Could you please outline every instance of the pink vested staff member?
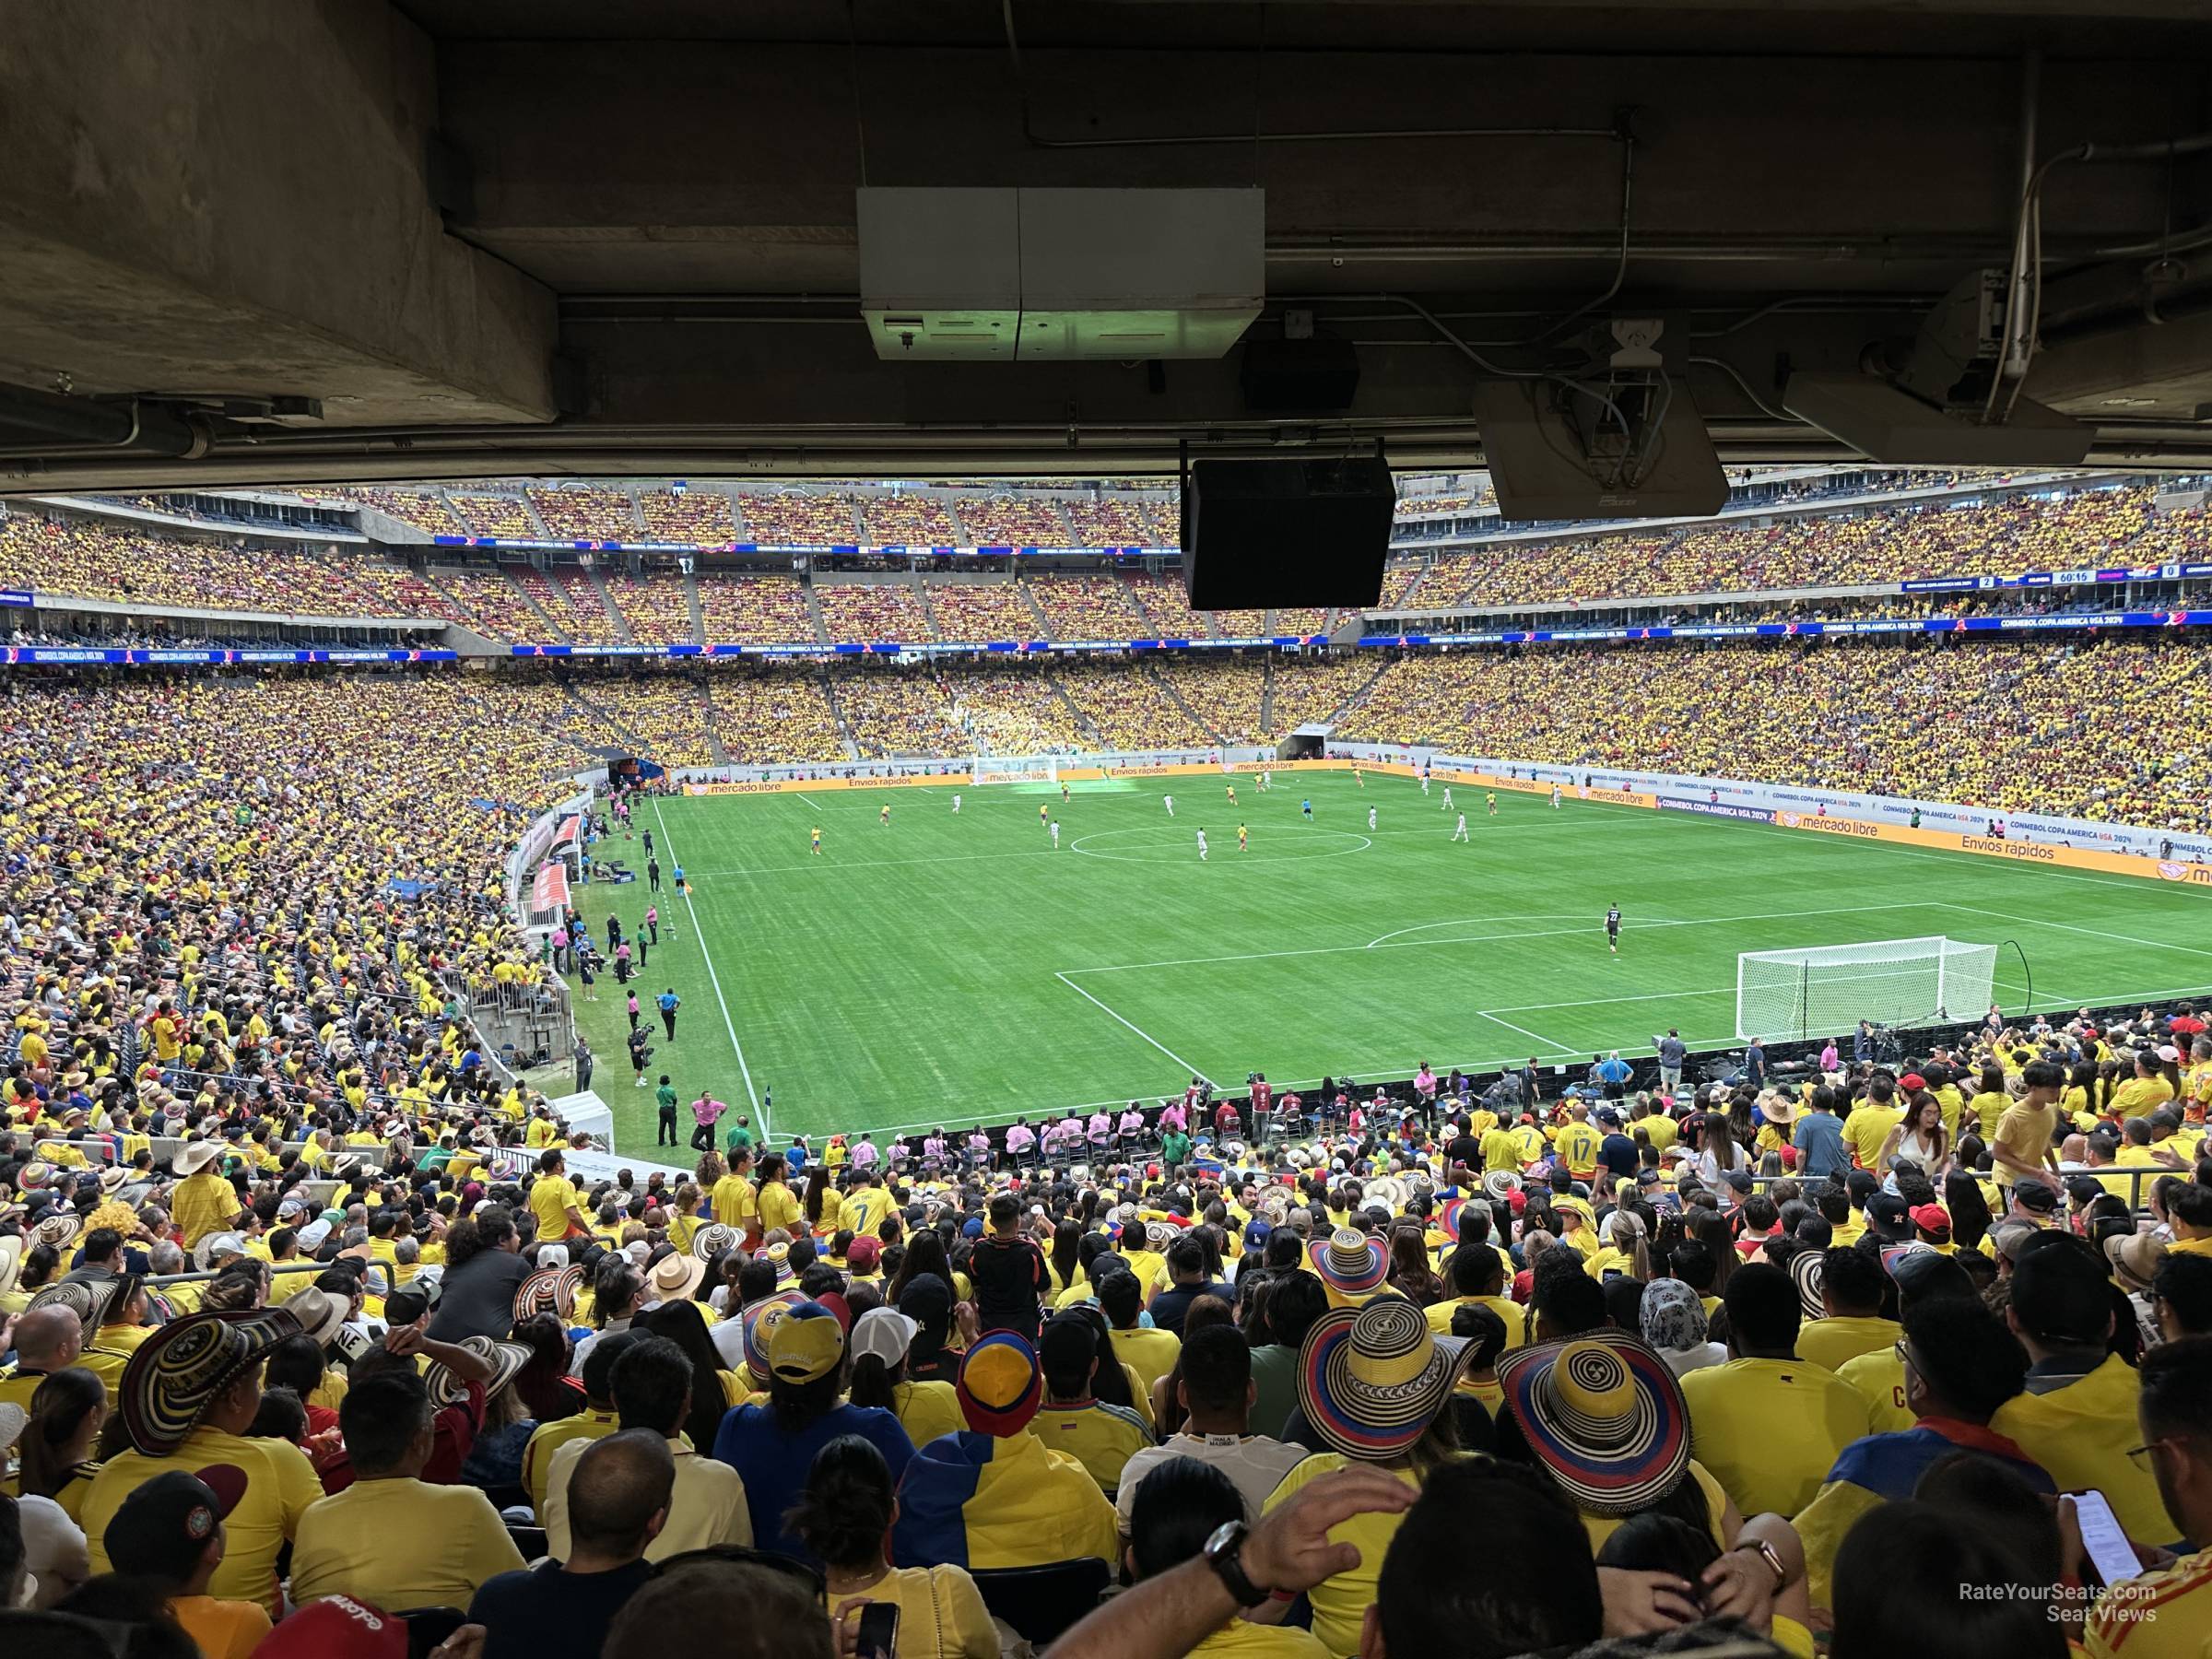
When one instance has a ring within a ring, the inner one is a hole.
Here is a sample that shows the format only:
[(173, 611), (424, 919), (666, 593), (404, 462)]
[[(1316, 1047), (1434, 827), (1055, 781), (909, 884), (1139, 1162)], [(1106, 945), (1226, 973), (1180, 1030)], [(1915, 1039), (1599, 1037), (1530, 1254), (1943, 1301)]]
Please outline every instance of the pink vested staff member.
[(689, 1143), (693, 1149), (707, 1152), (714, 1150), (714, 1125), (729, 1109), (728, 1104), (712, 1098), (707, 1089), (702, 1088), (700, 1095), (692, 1103), (691, 1109), (695, 1121), (695, 1128)]

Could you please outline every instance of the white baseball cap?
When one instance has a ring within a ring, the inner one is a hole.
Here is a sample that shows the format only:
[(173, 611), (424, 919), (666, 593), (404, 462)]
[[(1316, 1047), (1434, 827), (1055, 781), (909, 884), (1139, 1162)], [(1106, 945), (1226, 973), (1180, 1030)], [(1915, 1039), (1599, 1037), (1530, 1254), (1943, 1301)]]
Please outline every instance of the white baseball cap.
[(854, 1358), (871, 1354), (882, 1360), (888, 1369), (895, 1370), (905, 1363), (912, 1342), (921, 1327), (916, 1321), (893, 1307), (878, 1307), (865, 1312), (853, 1324), (850, 1344)]

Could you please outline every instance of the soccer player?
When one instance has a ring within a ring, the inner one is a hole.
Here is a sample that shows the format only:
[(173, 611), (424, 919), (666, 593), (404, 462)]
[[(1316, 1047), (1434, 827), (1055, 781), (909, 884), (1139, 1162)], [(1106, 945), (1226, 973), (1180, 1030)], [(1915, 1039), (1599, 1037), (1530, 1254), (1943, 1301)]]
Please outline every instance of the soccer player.
[(1555, 810), (1559, 808), (1561, 803), (1561, 791), (1559, 785), (1555, 782), (1551, 787), (1550, 795), (1550, 805)]
[(1364, 789), (1364, 782), (1363, 771), (1360, 766), (1356, 762), (1353, 769), (1356, 782), (1359, 788)]
[(821, 852), (821, 830), (818, 826), (811, 829), (811, 851), (813, 854), (818, 855)]
[(1229, 805), (1237, 805), (1237, 796), (1233, 782), (1230, 782), (1226, 786)]
[(1493, 817), (1497, 815), (1497, 797), (1494, 790), (1486, 792), (1488, 815)]
[(1068, 784), (1063, 780), (1060, 784), (1060, 788), (1064, 804), (1067, 804), (1070, 797)]
[(1264, 793), (1269, 792), (1271, 788), (1271, 771), (1264, 771), (1260, 778), (1260, 790)]
[(1609, 950), (1618, 956), (1618, 944), (1621, 924), (1621, 911), (1616, 902), (1609, 907), (1606, 916), (1606, 929), (1608, 939)]
[(1050, 825), (1051, 837), (1054, 850), (1058, 849), (1060, 842), (1060, 827), (1056, 820), (1053, 820)]
[(1238, 829), (1239, 849), (1241, 853), (1248, 850), (1248, 829), (1244, 823), (1240, 822)]
[(952, 795), (952, 813), (957, 816), (960, 812), (962, 797), (960, 794), (957, 792)]
[(1199, 857), (1203, 863), (1207, 859), (1208, 850), (1205, 830), (1201, 827), (1196, 830), (1196, 840)]
[(1450, 786), (1447, 784), (1444, 788), (1442, 794), (1442, 810), (1449, 811), (1453, 810), (1453, 799)]
[(1040, 818), (1041, 827), (1046, 826), (1050, 821), (1049, 807), (1046, 803), (1040, 803)]
[(1368, 823), (1371, 832), (1377, 828), (1377, 808), (1371, 805), (1368, 816)]
[(1430, 792), (1430, 776), (1425, 765), (1420, 776), (1421, 791), (1425, 798)]
[(890, 819), (890, 809), (887, 802), (881, 806), (879, 816), (879, 826), (888, 827)]
[(1173, 798), (1171, 794), (1163, 794), (1163, 805), (1168, 814), (1171, 818), (1174, 815), (1174, 808)]
[(1464, 811), (1458, 814), (1454, 831), (1450, 839), (1455, 841), (1470, 841), (1465, 817)]
[(1312, 811), (1310, 797), (1301, 799), (1301, 812), (1304, 818), (1310, 822), (1312, 818)]

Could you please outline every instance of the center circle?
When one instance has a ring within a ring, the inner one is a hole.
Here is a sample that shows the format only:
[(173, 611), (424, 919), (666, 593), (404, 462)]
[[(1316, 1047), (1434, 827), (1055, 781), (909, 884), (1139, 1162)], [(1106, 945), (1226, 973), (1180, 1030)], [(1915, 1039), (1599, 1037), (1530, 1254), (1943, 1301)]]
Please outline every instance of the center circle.
[[(1372, 848), (1371, 838), (1354, 832), (1324, 829), (1276, 832), (1243, 856), (1250, 862), (1277, 862), (1347, 855)], [(1103, 849), (1088, 844), (1131, 836), (1159, 836), (1163, 831), (1156, 826), (1138, 827), (1093, 832), (1071, 841), (1069, 850), (1089, 856), (1124, 862), (1163, 863), (1187, 860), (1195, 862), (1196, 845), (1194, 830), (1172, 841), (1152, 841), (1123, 849)], [(1208, 835), (1210, 850), (1235, 857), (1234, 830)], [(1286, 850), (1302, 846), (1305, 850)]]

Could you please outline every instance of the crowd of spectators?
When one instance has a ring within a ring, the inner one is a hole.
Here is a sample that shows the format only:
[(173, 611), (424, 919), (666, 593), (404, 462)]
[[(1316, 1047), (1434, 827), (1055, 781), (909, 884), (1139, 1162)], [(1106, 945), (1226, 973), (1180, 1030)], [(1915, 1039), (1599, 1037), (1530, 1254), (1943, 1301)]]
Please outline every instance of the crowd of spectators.
[(641, 526), (632, 497), (625, 490), (582, 485), (532, 486), (526, 488), (524, 496), (552, 539), (632, 542), (641, 539)]
[(1215, 626), (1223, 613), (1199, 613), (1189, 606), (1185, 583), (1179, 573), (1153, 574), (1131, 572), (1121, 578), (1143, 611), (1148, 637), (1199, 639), (1214, 637), (1221, 630)]
[(547, 628), (519, 586), (505, 573), (507, 567), (495, 566), (432, 571), (433, 579), (453, 602), (458, 620), (494, 641), (538, 642), (537, 638)]
[(547, 584), (558, 597), (559, 603), (548, 606), (549, 613), (571, 640), (578, 643), (613, 644), (622, 641), (621, 627), (591, 572), (571, 565), (556, 565)]
[(1044, 495), (1006, 493), (957, 498), (956, 508), (968, 537), (961, 545), (1064, 547), (1077, 545), (1054, 499)]
[(665, 662), (653, 666), (627, 666), (620, 670), (568, 677), (573, 693), (606, 720), (606, 738), (620, 736), (639, 753), (665, 766), (707, 766), (722, 760), (710, 736), (711, 714), (705, 687), (696, 667)]
[(447, 500), (469, 535), (524, 540), (548, 539), (547, 530), (535, 514), (527, 498), (521, 493), (447, 491)]
[(461, 535), (469, 532), (440, 490), (433, 488), (399, 488), (353, 487), (342, 491), (317, 491), (307, 499), (336, 504), (360, 504), (431, 535)]
[(856, 545), (862, 540), (855, 501), (850, 495), (794, 488), (760, 494), (744, 493), (735, 498), (740, 515), (739, 540), (763, 546), (819, 547)]
[(707, 644), (747, 643), (787, 643), (815, 641), (818, 635), (806, 599), (806, 587), (795, 577), (777, 574), (736, 576), (700, 574), (696, 581)]
[(896, 490), (858, 495), (855, 499), (864, 533), (863, 541), (866, 544), (902, 547), (946, 547), (962, 545), (959, 528), (946, 498), (928, 492)]
[[(2106, 639), (2084, 643), (1936, 637), (1932, 640), (1590, 649), (1407, 654), (1392, 663), (1340, 729), (1347, 739), (1440, 745), (1460, 755), (1736, 777), (2194, 830), (2212, 822), (2212, 760), (2183, 735), (2211, 696), (2203, 651), (2171, 640)], [(2122, 730), (2136, 735), (2098, 764), (2071, 765), (2065, 757), (2104, 751)]]
[(1152, 510), (1163, 504), (1166, 499), (1101, 493), (1095, 496), (1063, 498), (1059, 504), (1074, 538), (1073, 545), (1085, 547), (1152, 547), (1164, 546)]
[(683, 490), (641, 488), (635, 493), (645, 541), (700, 546), (719, 546), (735, 541), (735, 526), (729, 495), (724, 490), (707, 488)]
[(606, 577), (607, 591), (637, 641), (648, 643), (699, 643), (688, 592), (688, 579), (677, 571), (655, 570), (638, 577), (623, 575)]
[[(702, 1659), (834, 1659), (889, 1618), (903, 1659), (992, 1659), (1026, 1642), (1060, 1659), (1694, 1653), (1877, 1659), (1925, 1642), (2009, 1659), (2194, 1658), (2212, 1622), (2212, 1048), (2194, 1010), (2005, 1026), (1892, 1063), (1836, 1053), (1808, 1075), (1688, 1086), (1662, 1046), (1652, 1088), (1600, 1065), (1556, 1094), (1531, 1068), (1482, 1091), (1422, 1068), (1408, 1095), (1189, 1093), (1119, 1120), (1053, 1120), (974, 1149), (852, 1124), (821, 1158), (706, 1121), (689, 1174), (578, 1178), (557, 1138), (496, 1156), (510, 1103), (447, 1062), (458, 1025), (421, 1013), (329, 1021), (339, 1041), (299, 1041), (276, 1091), (133, 1103), (62, 1079), (53, 1050), (11, 1078), (0, 1124), (0, 1430), (19, 1454), (0, 1513), (0, 1583), (30, 1651), (342, 1654), (407, 1652), (406, 1618), (445, 1607), (446, 1658), (646, 1659), (672, 1637)], [(99, 998), (106, 977), (68, 968), (71, 1039), (128, 1019), (154, 1044), (238, 1045), (208, 1062), (241, 1080), (266, 1059), (184, 975), (173, 1004)], [(50, 1153), (113, 1134), (144, 1141), (110, 1182)], [(399, 1115), (351, 1099), (356, 1037), (403, 1088)], [(2088, 1173), (2119, 1144), (2156, 1176), (2135, 1205)], [(2148, 1058), (2153, 1083), (2075, 1098), (2068, 1075)], [(271, 996), (335, 1017), (348, 990), (335, 981)], [(313, 1130), (309, 1153), (277, 1155), (263, 1136)], [(406, 974), (364, 939), (362, 971)]]
[(939, 755), (959, 747), (943, 683), (935, 669), (877, 665), (836, 676), (831, 682), (838, 709), (863, 759)]
[(949, 720), (968, 740), (962, 747), (982, 754), (1020, 755), (1078, 750), (1095, 746), (1046, 663), (985, 660), (968, 665), (946, 679)]
[(1084, 721), (1108, 748), (1136, 751), (1167, 748), (1206, 748), (1218, 740), (1182, 704), (1168, 696), (1161, 681), (1144, 661), (1085, 659), (1053, 665), (1053, 676)]
[(932, 637), (929, 620), (918, 590), (910, 581), (888, 582), (818, 582), (814, 590), (828, 639), (833, 642), (927, 642)]
[(550, 629), (550, 638), (541, 642), (562, 642), (571, 637), (565, 623), (573, 624), (579, 619), (565, 599), (556, 593), (554, 581), (536, 567), (525, 564), (512, 564), (500, 567), (517, 585), (524, 597), (531, 626), (543, 632)]
[(1147, 636), (1149, 624), (1135, 600), (1129, 585), (1117, 574), (1057, 576), (1025, 579), (1024, 585), (1045, 619), (1046, 639), (1069, 641), (1124, 641)]
[(758, 664), (747, 662), (732, 673), (727, 664), (699, 672), (709, 704), (712, 729), (729, 761), (739, 764), (812, 763), (841, 759), (847, 754), (822, 669), (808, 665)]
[(942, 578), (924, 582), (922, 590), (934, 623), (935, 638), (945, 641), (979, 643), (996, 641), (1025, 641), (1043, 637), (1041, 620), (1024, 594), (1041, 584), (1018, 582), (1012, 578), (969, 582)]

